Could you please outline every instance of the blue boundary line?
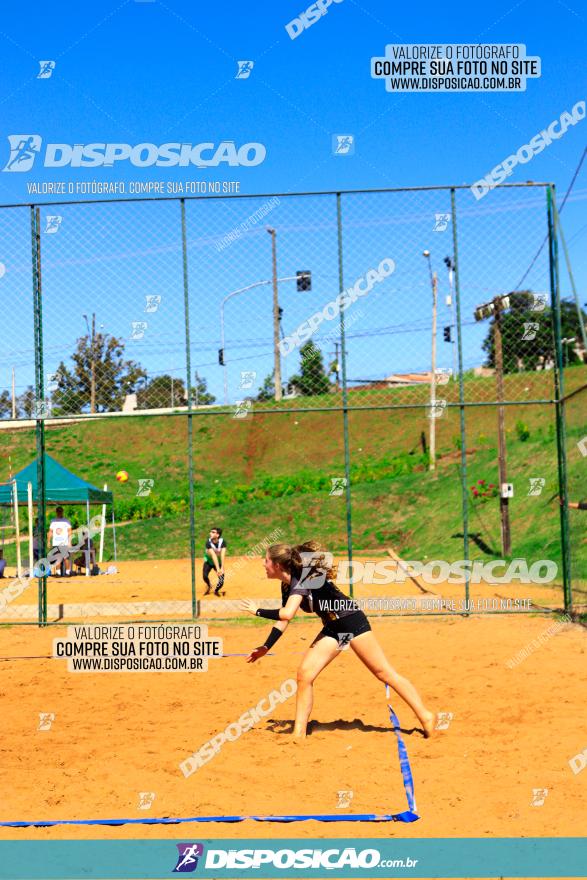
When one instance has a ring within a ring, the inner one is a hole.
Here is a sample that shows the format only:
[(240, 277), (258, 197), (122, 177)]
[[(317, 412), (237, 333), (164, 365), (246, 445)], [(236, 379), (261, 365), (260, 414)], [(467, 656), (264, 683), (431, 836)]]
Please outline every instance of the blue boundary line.
[[(175, 818), (136, 818), (77, 820), (52, 820), (0, 822), (0, 827), (26, 828), (33, 827), (49, 827), (62, 825), (75, 826), (121, 826), (129, 824), (134, 825), (159, 825), (207, 822), (236, 823), (248, 820), (259, 822), (289, 823), (298, 821), (341, 822), (387, 822), (396, 821), (410, 823), (419, 820), (415, 805), (413, 780), (406, 748), (400, 730), (400, 723), (390, 704), (388, 704), (389, 713), (393, 731), (397, 739), (398, 751), (403, 782), (409, 809), (398, 814), (297, 814), (277, 816), (222, 816)], [(387, 687), (386, 694), (390, 693)]]

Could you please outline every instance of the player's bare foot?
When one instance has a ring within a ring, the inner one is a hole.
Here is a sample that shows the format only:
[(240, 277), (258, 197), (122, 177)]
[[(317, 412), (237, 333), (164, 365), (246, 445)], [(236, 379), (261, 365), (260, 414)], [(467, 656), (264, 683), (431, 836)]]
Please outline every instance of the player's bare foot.
[(428, 712), (424, 718), (420, 719), (423, 727), (424, 733), (425, 738), (429, 738), (433, 736), (437, 720), (437, 715), (433, 712)]

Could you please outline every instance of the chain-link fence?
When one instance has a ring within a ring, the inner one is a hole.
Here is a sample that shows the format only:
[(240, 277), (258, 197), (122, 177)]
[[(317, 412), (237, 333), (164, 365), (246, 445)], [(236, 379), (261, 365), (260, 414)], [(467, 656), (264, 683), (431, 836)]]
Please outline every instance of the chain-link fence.
[[(571, 585), (586, 583), (578, 548), (585, 539), (584, 520), (562, 501), (580, 499), (587, 447), (583, 450), (586, 375), (583, 312), (560, 295), (554, 225), (554, 191), (545, 185), (500, 186), (479, 202), (466, 187), (316, 194), (88, 202), (0, 209), (0, 286), (5, 302), (4, 344), (0, 358), (0, 423), (6, 454), (3, 541), (5, 561), (25, 578), (56, 536), (48, 530), (59, 500), (74, 529), (104, 511), (108, 525), (79, 554), (81, 573), (111, 570), (110, 578), (82, 582), (85, 595), (64, 595), (61, 578), (39, 578), (39, 602), (33, 609), (29, 588), (10, 603), (14, 617), (39, 613), (40, 621), (83, 616), (82, 604), (96, 606), (95, 614), (182, 616), (207, 612), (199, 563), (210, 527), (222, 524), (228, 547), (225, 594), (235, 599), (246, 568), (275, 535), (293, 543), (314, 536), (338, 555), (340, 580), (358, 597), (417, 598), (435, 597), (426, 610), (452, 613), (470, 606), (448, 606), (449, 597), (480, 600), (471, 610), (520, 610), (513, 600), (531, 596), (535, 605), (571, 607)], [(15, 477), (34, 459), (39, 463), (29, 498)], [(51, 472), (55, 461), (79, 481), (77, 487)], [(69, 489), (54, 495), (59, 478)]]

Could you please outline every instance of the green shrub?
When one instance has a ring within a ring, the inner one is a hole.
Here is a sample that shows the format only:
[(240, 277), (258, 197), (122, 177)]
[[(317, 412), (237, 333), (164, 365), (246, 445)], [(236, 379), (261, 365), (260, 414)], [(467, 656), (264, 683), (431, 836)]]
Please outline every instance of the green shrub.
[(530, 437), (530, 431), (527, 425), (520, 420), (516, 422), (515, 428), (518, 438), (522, 442), (527, 441)]

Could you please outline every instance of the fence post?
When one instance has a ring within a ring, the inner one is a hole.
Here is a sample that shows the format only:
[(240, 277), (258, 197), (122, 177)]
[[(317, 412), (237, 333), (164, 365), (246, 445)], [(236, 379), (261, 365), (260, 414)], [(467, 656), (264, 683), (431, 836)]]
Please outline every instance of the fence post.
[[(343, 423), (345, 474), (346, 485), (345, 490), (347, 538), (347, 548), (350, 576), (350, 596), (354, 595), (353, 556), (352, 523), (351, 488), (350, 481), (350, 457), (348, 415), (348, 403), (346, 361), (345, 326), (344, 311), (340, 308), (339, 313), (340, 322), (341, 356)], [(342, 233), (341, 193), (339, 191), (336, 195), (337, 215), (338, 264), (339, 278), (339, 294), (344, 288), (343, 252)]]
[[(39, 403), (45, 401), (44, 384), (43, 344), (42, 292), (41, 269), (40, 217), (39, 208), (31, 207), (31, 232), (33, 288), (35, 366), (35, 426), (37, 461), (37, 527), (39, 560), (45, 560), (47, 555), (46, 540), (46, 498), (45, 475), (45, 434), (43, 412), (39, 412)], [(41, 627), (47, 623), (47, 585), (46, 570), (44, 566), (38, 581), (38, 623)]]
[(555, 214), (555, 187), (551, 183), (547, 188), (547, 209), (549, 252), (549, 265), (551, 300), (555, 346), (554, 384), (555, 388), (555, 408), (557, 443), (558, 482), (559, 486), (561, 542), (564, 598), (565, 612), (572, 611), (572, 596), (568, 512), (568, 497), (565, 418), (564, 387), (564, 366), (561, 339), (562, 335), (560, 309), (560, 297), (558, 263), (558, 250)]
[[(455, 285), (457, 344), (459, 387), (460, 433), (461, 457), (461, 483), (463, 534), (463, 558), (466, 563), (469, 559), (469, 538), (466, 447), (466, 423), (463, 366), (462, 335), (461, 303), (456, 206), (455, 189), (451, 188), (451, 205), (453, 240), (453, 256)], [(469, 608), (469, 594), (470, 572), (467, 565), (465, 567), (465, 609)]]
[(190, 524), (190, 562), (191, 582), (192, 616), (194, 620), (197, 616), (196, 579), (195, 571), (196, 567), (195, 544), (195, 513), (193, 451), (192, 398), (190, 336), (189, 315), (189, 290), (187, 252), (185, 205), (185, 199), (180, 198), (181, 216), (182, 248), (184, 301), (185, 338), (186, 350), (186, 372), (188, 407), (188, 469)]

